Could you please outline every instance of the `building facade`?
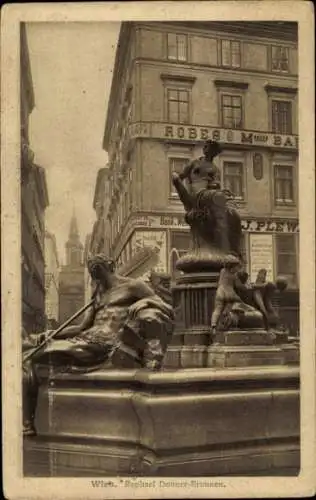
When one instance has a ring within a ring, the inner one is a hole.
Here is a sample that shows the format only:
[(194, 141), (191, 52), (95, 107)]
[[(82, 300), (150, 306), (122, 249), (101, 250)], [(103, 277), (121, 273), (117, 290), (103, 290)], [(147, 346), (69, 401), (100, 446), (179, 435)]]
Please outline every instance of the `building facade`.
[(298, 259), (298, 100), (297, 23), (191, 22), (152, 23), (122, 23), (115, 63), (103, 145), (109, 156), (109, 194), (110, 248), (116, 260), (123, 263), (129, 260), (139, 246), (154, 245), (160, 248), (157, 271), (173, 273), (176, 259), (188, 250), (190, 242), (189, 230), (184, 220), (183, 208), (171, 184), (171, 171), (182, 171), (185, 164), (202, 153), (203, 141), (210, 138), (221, 143), (223, 151), (217, 161), (222, 173), (222, 184), (233, 192), (242, 218), (243, 234), (243, 250), (250, 276), (254, 280), (259, 269), (265, 267), (271, 280), (280, 275), (287, 277), (291, 288), (298, 287), (299, 278)]
[(85, 298), (84, 300), (86, 304), (87, 303), (91, 300), (92, 292), (92, 284), (90, 275), (88, 269), (87, 263), (88, 259), (91, 254), (91, 234), (87, 234), (85, 241), (84, 250), (84, 255), (83, 259), (84, 263), (84, 285), (85, 295), (84, 293)]
[(34, 163), (34, 154), (29, 143), (29, 117), (35, 105), (31, 72), (25, 25), (21, 22), (20, 41), (20, 51), (21, 83), (20, 102), (21, 132), (21, 252), (22, 267), (21, 271), (22, 283), (22, 324), (25, 331), (29, 333), (44, 330), (46, 325), (45, 306), (45, 210), (49, 204), (45, 170)]
[(110, 246), (110, 221), (108, 217), (109, 213), (110, 196), (109, 189), (110, 186), (109, 181), (109, 170), (107, 166), (106, 168), (99, 169), (97, 175), (94, 195), (93, 204), (93, 208), (96, 214), (96, 218), (90, 238), (89, 247), (89, 252), (93, 254), (102, 252), (109, 256), (111, 251)]
[[(85, 299), (85, 267), (83, 261), (83, 246), (80, 240), (77, 221), (75, 214), (73, 214), (70, 224), (69, 237), (65, 245), (66, 255), (66, 264), (61, 267), (59, 278), (59, 323), (62, 324), (81, 308), (83, 307)], [(77, 324), (82, 321), (82, 317), (79, 317), (73, 324)]]
[(45, 309), (47, 321), (47, 328), (54, 328), (58, 325), (59, 317), (59, 261), (55, 236), (46, 230), (45, 235), (45, 289), (46, 293), (45, 300)]

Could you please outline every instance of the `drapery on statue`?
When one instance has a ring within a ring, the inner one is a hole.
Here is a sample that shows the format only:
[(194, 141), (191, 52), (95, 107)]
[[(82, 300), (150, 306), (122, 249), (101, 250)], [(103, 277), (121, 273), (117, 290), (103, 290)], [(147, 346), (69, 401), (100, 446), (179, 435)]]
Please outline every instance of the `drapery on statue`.
[[(35, 434), (34, 421), (39, 383), (36, 374), (37, 365), (49, 364), (64, 371), (77, 371), (86, 372), (101, 368), (124, 368), (143, 367), (154, 370), (160, 369), (167, 346), (173, 330), (174, 316), (172, 307), (160, 298), (150, 287), (140, 280), (123, 277), (116, 274), (113, 261), (102, 255), (97, 255), (88, 260), (88, 270), (95, 285), (93, 305), (81, 325), (71, 326), (65, 329), (58, 335), (58, 339), (51, 341), (23, 365), (23, 431), (25, 436)], [(25, 353), (44, 339), (47, 333), (36, 336), (24, 337), (23, 348)]]
[(258, 273), (255, 284), (247, 284), (248, 277), (248, 273), (240, 270), (240, 264), (227, 264), (221, 271), (217, 291), (216, 291), (214, 308), (211, 320), (211, 326), (213, 335), (218, 331), (224, 331), (233, 328), (239, 328), (243, 329), (254, 328), (262, 328), (274, 334), (279, 330), (280, 322), (277, 313), (274, 308), (271, 301), (272, 297), (276, 290), (283, 291), (287, 288), (287, 281), (282, 278), (277, 279), (275, 283), (266, 281), (267, 270), (261, 269)]
[[(240, 216), (233, 203), (233, 196), (231, 192), (221, 188), (219, 168), (213, 163), (213, 159), (221, 152), (221, 147), (216, 141), (208, 140), (204, 145), (203, 150), (204, 156), (195, 160), (187, 165), (181, 174), (172, 173), (172, 181), (184, 206), (186, 213), (186, 220), (190, 227), (193, 241), (193, 252), (180, 260), (177, 266), (182, 270), (200, 270), (202, 261), (204, 261), (202, 265), (205, 270), (207, 267), (217, 270), (221, 269), (224, 263), (228, 262), (236, 264), (241, 260), (240, 246), (242, 233)], [(209, 266), (205, 263), (209, 259)]]

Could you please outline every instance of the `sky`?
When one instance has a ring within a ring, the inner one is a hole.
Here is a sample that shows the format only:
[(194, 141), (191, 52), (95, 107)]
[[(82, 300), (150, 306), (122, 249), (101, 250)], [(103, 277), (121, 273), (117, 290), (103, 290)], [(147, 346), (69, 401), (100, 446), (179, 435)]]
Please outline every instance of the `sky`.
[(35, 163), (45, 168), (49, 198), (49, 206), (45, 213), (46, 229), (55, 235), (57, 243), (59, 260), (64, 264), (65, 252), (65, 244), (68, 237), (70, 220), (74, 209), (77, 216), (80, 235), (83, 245), (87, 234), (91, 232), (96, 217), (92, 206), (97, 173), (99, 169), (105, 167), (107, 162), (107, 154), (102, 148), (103, 135), (120, 23), (116, 22), (79, 22), (55, 23), (27, 23), (27, 33), (35, 100), (35, 107), (30, 116), (30, 145), (35, 154)]

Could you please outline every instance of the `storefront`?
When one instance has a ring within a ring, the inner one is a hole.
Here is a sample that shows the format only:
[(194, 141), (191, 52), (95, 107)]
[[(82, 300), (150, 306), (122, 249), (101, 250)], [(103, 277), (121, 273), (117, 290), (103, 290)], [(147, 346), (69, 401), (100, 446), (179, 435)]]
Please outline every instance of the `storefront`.
[[(293, 219), (258, 219), (248, 218), (242, 220), (243, 235), (242, 246), (242, 251), (246, 265), (246, 269), (250, 276), (250, 280), (254, 281), (259, 270), (263, 268), (267, 269), (267, 276), (269, 280), (274, 280), (281, 275), (287, 278), (290, 288), (298, 288), (299, 279), (298, 262), (299, 228), (298, 221)], [(119, 260), (123, 264), (143, 246), (156, 248), (159, 256), (159, 261), (155, 269), (158, 272), (167, 272), (174, 276), (176, 261), (190, 249), (191, 241), (189, 228), (185, 222), (183, 214), (175, 215), (160, 215), (145, 215), (131, 217), (123, 231), (127, 235), (126, 242), (120, 253)]]

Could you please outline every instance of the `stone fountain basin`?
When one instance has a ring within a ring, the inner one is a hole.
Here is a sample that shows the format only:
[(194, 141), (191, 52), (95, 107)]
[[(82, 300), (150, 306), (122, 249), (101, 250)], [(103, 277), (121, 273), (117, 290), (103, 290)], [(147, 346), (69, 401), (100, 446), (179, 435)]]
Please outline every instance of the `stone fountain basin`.
[(168, 370), (156, 373), (145, 370), (106, 370), (83, 375), (58, 374), (43, 378), (40, 389), (38, 409), (36, 417), (38, 437), (24, 440), (24, 473), (51, 476), (114, 476), (118, 475), (159, 476), (269, 475), (296, 475), (299, 471), (300, 456), (299, 449), (300, 420), (299, 403), (299, 368), (295, 366), (234, 368), (216, 369), (212, 368)]

